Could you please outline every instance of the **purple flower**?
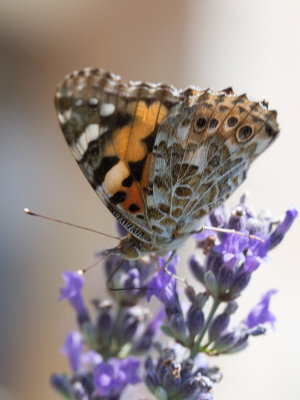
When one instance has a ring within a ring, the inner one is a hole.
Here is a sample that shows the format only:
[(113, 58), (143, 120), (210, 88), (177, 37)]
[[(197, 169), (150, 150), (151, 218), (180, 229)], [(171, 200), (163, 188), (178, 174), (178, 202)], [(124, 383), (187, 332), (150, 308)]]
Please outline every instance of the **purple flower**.
[[(110, 287), (123, 290), (111, 291), (110, 294), (115, 300), (123, 306), (132, 306), (138, 303), (138, 302), (141, 297), (145, 298), (145, 289), (151, 277), (152, 271), (157, 268), (157, 261), (153, 260), (149, 257), (144, 257), (137, 260), (123, 260), (117, 256), (112, 254), (105, 258), (105, 269), (107, 277), (111, 280), (108, 282)], [(121, 264), (120, 268), (117, 267)], [(124, 289), (128, 288), (128, 290), (124, 290)]]
[(67, 357), (71, 368), (75, 374), (77, 371), (78, 373), (81, 368), (81, 356), (83, 349), (83, 342), (82, 337), (80, 333), (76, 331), (73, 331), (68, 334), (66, 338), (64, 347), (61, 350), (63, 354)]
[[(222, 205), (214, 210), (205, 218), (204, 225), (207, 228), (211, 227), (209, 226), (216, 227), (224, 227), (224, 223), (225, 224), (228, 217), (226, 208)], [(209, 237), (212, 236), (216, 237), (217, 242), (218, 241), (217, 232), (212, 230), (206, 229), (205, 229), (200, 233), (198, 233), (194, 235), (194, 236), (199, 247), (202, 247), (203, 242)]]
[[(298, 213), (295, 207), (288, 208), (283, 222), (274, 229), (274, 222), (269, 213), (265, 211), (256, 216), (252, 209), (246, 203), (246, 196), (241, 197), (241, 204), (234, 208), (230, 215), (225, 213), (224, 208), (213, 211), (207, 218), (207, 226), (221, 227), (225, 229), (236, 229), (241, 233), (245, 232), (245, 236), (232, 233), (215, 232), (215, 241), (210, 238), (208, 230), (196, 236), (197, 246), (203, 249), (204, 258), (199, 261), (196, 257), (192, 257), (190, 261), (190, 267), (194, 276), (206, 287), (210, 294), (222, 301), (229, 301), (238, 297), (248, 284), (251, 278), (251, 274), (264, 262), (268, 261), (267, 253), (281, 241), (285, 234), (291, 226)], [(256, 235), (264, 241), (248, 237), (247, 234)]]
[(154, 394), (156, 398), (164, 399), (197, 400), (212, 400), (214, 383), (220, 380), (218, 377), (217, 369), (207, 366), (197, 360), (197, 364), (191, 359), (185, 359), (177, 361), (179, 357), (178, 350), (178, 346), (173, 348), (162, 348), (157, 362), (155, 362), (149, 357), (145, 363), (145, 383), (150, 391)]
[(214, 251), (221, 253), (223, 256), (223, 260), (225, 265), (233, 270), (239, 263), (244, 261), (245, 257), (244, 252), (247, 247), (249, 239), (247, 237), (233, 234), (225, 234), (222, 243), (219, 245), (214, 247)]
[(276, 291), (278, 290), (272, 289), (265, 293), (260, 302), (251, 310), (248, 316), (244, 322), (249, 327), (247, 328), (252, 328), (257, 326), (257, 325), (266, 323), (270, 323), (274, 330), (274, 324), (276, 320), (275, 316), (269, 311), (269, 308), (271, 296), (278, 292)]
[[(163, 269), (166, 263), (165, 259), (159, 256), (159, 261), (161, 268), (157, 275), (152, 279), (148, 285), (147, 297), (147, 301), (151, 301), (150, 300), (153, 294), (162, 302), (166, 305), (171, 305), (175, 298), (177, 294), (176, 287), (176, 280), (165, 272)], [(178, 262), (177, 254), (170, 264), (168, 269), (172, 274), (176, 274), (175, 267)]]
[(276, 246), (281, 242), (283, 238), (286, 233), (290, 228), (295, 219), (298, 215), (298, 210), (294, 207), (290, 207), (286, 212), (285, 217), (282, 223), (278, 225), (270, 237), (270, 248), (274, 248)]
[(72, 271), (66, 271), (62, 274), (65, 282), (65, 286), (60, 289), (60, 296), (59, 301), (66, 299), (70, 302), (71, 305), (79, 316), (86, 315), (87, 311), (85, 306), (81, 292), (83, 286), (84, 278), (76, 272)]
[(244, 262), (243, 268), (244, 272), (249, 273), (251, 273), (258, 268), (261, 263), (264, 262), (268, 261), (268, 257), (266, 256), (270, 246), (270, 242), (269, 238), (265, 238), (263, 243), (258, 240), (254, 239), (250, 239), (249, 241), (249, 245), (247, 251), (245, 263)]
[(64, 346), (62, 349), (62, 353), (68, 358), (70, 366), (74, 373), (78, 373), (85, 369), (85, 367), (93, 366), (97, 364), (103, 360), (100, 354), (92, 350), (83, 353), (84, 346), (82, 337), (80, 333), (76, 331), (72, 331), (67, 335)]
[(94, 382), (96, 389), (97, 394), (104, 396), (117, 396), (121, 394), (125, 387), (129, 384), (135, 384), (141, 381), (138, 375), (138, 370), (140, 362), (136, 359), (131, 356), (126, 359), (120, 360), (116, 358), (112, 358), (107, 362), (103, 362), (97, 365), (94, 369)]

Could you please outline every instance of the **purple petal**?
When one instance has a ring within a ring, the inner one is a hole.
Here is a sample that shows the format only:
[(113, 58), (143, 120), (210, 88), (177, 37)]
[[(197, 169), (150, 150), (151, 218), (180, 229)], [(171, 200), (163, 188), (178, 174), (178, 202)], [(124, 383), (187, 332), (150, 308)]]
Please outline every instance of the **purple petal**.
[(247, 247), (249, 239), (247, 237), (233, 234), (225, 234), (222, 243), (219, 245), (214, 247), (215, 251), (223, 255), (223, 258), (225, 265), (232, 269), (240, 263), (238, 262), (243, 262), (245, 258), (244, 251)]
[(76, 272), (72, 271), (64, 271), (62, 275), (65, 282), (65, 286), (60, 289), (60, 294), (59, 301), (67, 299), (75, 310), (79, 315), (85, 314), (87, 313), (81, 293), (83, 286), (84, 281), (83, 277)]
[(249, 242), (249, 246), (247, 252), (246, 259), (243, 268), (246, 273), (251, 273), (258, 268), (260, 264), (269, 260), (267, 256), (267, 250), (268, 252), (270, 246), (270, 242), (269, 238), (261, 238), (265, 241), (263, 243), (258, 240), (252, 239)]
[(246, 325), (250, 328), (252, 328), (260, 324), (269, 323), (270, 323), (273, 328), (274, 328), (274, 323), (276, 320), (275, 316), (269, 311), (269, 308), (271, 296), (278, 292), (276, 291), (278, 290), (272, 289), (265, 293), (260, 302), (251, 310), (246, 320), (245, 321)]
[(89, 350), (81, 355), (81, 364), (87, 367), (87, 369), (92, 369), (98, 364), (102, 362), (102, 356), (97, 352), (93, 350)]
[(67, 335), (64, 346), (61, 350), (63, 354), (67, 357), (72, 370), (75, 373), (79, 372), (81, 368), (81, 357), (83, 349), (83, 341), (82, 337), (80, 333), (76, 331), (72, 331)]
[(94, 368), (94, 383), (97, 389), (97, 393), (101, 395), (108, 396), (112, 392), (116, 385), (115, 386), (115, 381), (114, 376), (115, 374), (113, 366), (108, 363), (103, 362), (99, 364)]
[[(165, 259), (159, 256), (159, 261), (161, 268), (157, 275), (152, 279), (148, 285), (147, 297), (147, 301), (150, 301), (151, 296), (154, 295), (162, 302), (167, 305), (171, 304), (174, 299), (175, 299), (176, 295), (176, 280), (165, 272), (164, 272), (163, 268), (166, 263)], [(171, 273), (175, 274), (175, 266), (178, 262), (178, 258), (176, 255), (174, 259), (171, 263), (168, 268)]]
[(62, 274), (63, 278), (65, 282), (65, 286), (60, 289), (60, 296), (59, 300), (68, 299), (68, 300), (73, 297), (81, 293), (83, 286), (84, 281), (83, 276), (79, 275), (77, 272), (71, 271), (64, 271)]
[(292, 207), (286, 211), (286, 213), (285, 217), (283, 221), (278, 227), (279, 230), (284, 234), (289, 230), (296, 217), (298, 216), (298, 211), (296, 207)]
[(285, 217), (282, 223), (278, 225), (274, 232), (271, 234), (270, 239), (270, 243), (271, 241), (270, 247), (273, 248), (279, 244), (282, 240), (287, 231), (289, 230), (296, 217), (298, 216), (298, 210), (294, 207), (290, 207), (286, 212)]
[(140, 362), (135, 358), (130, 356), (126, 359), (121, 360), (117, 358), (112, 358), (107, 362), (103, 362), (97, 365), (94, 369), (94, 382), (97, 389), (97, 393), (103, 396), (117, 396), (121, 394), (127, 384), (134, 384), (140, 382), (141, 380), (138, 375), (138, 370)]
[(141, 382), (141, 380), (138, 375), (138, 371), (140, 363), (140, 361), (132, 356), (131, 356), (126, 359), (122, 360), (120, 364), (120, 370), (123, 371), (126, 377), (126, 382), (130, 384), (135, 384), (139, 382)]

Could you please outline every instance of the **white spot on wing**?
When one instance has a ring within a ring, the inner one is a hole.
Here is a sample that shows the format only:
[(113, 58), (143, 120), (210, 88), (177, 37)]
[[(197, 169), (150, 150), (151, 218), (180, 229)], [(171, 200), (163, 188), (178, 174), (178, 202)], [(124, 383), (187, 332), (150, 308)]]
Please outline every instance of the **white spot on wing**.
[(91, 124), (87, 126), (85, 132), (86, 132), (87, 142), (89, 143), (94, 140), (98, 139), (100, 135), (99, 130), (99, 125), (97, 124)]
[(67, 121), (66, 120), (63, 114), (59, 112), (58, 115), (58, 119), (61, 124), (63, 124)]
[(69, 109), (68, 109), (64, 112), (64, 116), (66, 120), (69, 120), (71, 118), (72, 110), (70, 107)]
[(81, 99), (77, 99), (74, 104), (75, 104), (76, 107), (78, 107), (82, 106), (83, 102), (83, 100)]
[(68, 109), (63, 112), (64, 113), (58, 112), (58, 117), (59, 121), (61, 124), (65, 124), (71, 117), (72, 112), (71, 108)]
[(88, 147), (88, 144), (86, 132), (84, 131), (79, 138), (76, 143), (77, 143), (77, 147), (81, 154), (84, 154)]
[(73, 154), (77, 161), (81, 161), (82, 157), (87, 150), (90, 142), (91, 142), (98, 139), (100, 135), (100, 131), (99, 126), (98, 124), (91, 124), (87, 126), (85, 130), (80, 136), (76, 142), (72, 147)]
[(105, 103), (100, 106), (100, 114), (103, 118), (104, 117), (108, 116), (114, 113), (115, 109), (115, 105), (111, 103)]
[(88, 104), (91, 106), (96, 106), (98, 103), (98, 99), (96, 98), (91, 98), (88, 100)]
[(128, 168), (124, 162), (120, 160), (117, 164), (112, 167), (107, 173), (105, 177), (104, 184), (105, 190), (111, 195), (118, 191), (121, 186), (123, 180), (128, 177), (130, 173), (128, 169)]

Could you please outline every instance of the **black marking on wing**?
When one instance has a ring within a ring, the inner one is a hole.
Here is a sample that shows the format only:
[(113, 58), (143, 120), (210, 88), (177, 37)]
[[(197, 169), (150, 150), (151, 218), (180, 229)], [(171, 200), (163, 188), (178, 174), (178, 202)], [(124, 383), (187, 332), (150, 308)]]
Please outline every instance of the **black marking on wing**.
[(99, 185), (102, 184), (108, 171), (112, 169), (111, 168), (119, 162), (119, 158), (116, 156), (109, 156), (111, 157), (106, 157), (102, 158), (100, 163), (97, 169), (94, 170), (94, 178), (95, 180)]
[(112, 196), (111, 196), (109, 200), (114, 204), (118, 204), (123, 202), (126, 198), (126, 193), (122, 191), (118, 191)]
[(143, 157), (145, 158), (141, 160), (136, 162), (128, 162), (129, 170), (130, 168), (131, 173), (137, 182), (140, 182), (142, 175), (146, 159), (146, 157)]

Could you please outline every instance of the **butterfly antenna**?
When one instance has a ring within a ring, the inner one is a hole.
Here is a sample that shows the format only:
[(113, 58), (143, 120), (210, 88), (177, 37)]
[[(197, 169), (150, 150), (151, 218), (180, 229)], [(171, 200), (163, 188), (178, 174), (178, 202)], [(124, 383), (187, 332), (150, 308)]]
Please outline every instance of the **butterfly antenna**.
[(24, 208), (24, 212), (28, 215), (35, 216), (48, 220), (60, 223), (66, 225), (78, 228), (84, 230), (88, 231), (104, 236), (117, 240), (120, 240), (121, 238), (102, 232), (95, 230), (91, 228), (86, 227), (68, 222), (57, 218), (51, 217), (38, 213), (32, 211), (27, 208)]
[(105, 257), (111, 253), (110, 249), (104, 252), (104, 253), (96, 262), (89, 266), (83, 269), (80, 269), (77, 271), (78, 275), (83, 275), (91, 269), (98, 265), (101, 261), (103, 261)]
[(262, 242), (260, 243), (265, 243), (265, 241), (260, 237), (250, 234), (248, 234), (244, 232), (237, 231), (233, 229), (229, 229), (216, 227), (207, 226), (203, 226), (198, 230), (191, 233), (193, 234), (197, 233), (201, 233), (205, 230), (209, 230), (217, 232), (224, 233), (234, 234), (256, 240)]
[(112, 271), (107, 280), (107, 285), (108, 289), (112, 291), (116, 291), (123, 290), (123, 288), (113, 288), (109, 286), (109, 284), (111, 281), (116, 272), (120, 269), (122, 265), (125, 260), (126, 259), (121, 259), (121, 260), (113, 271)]

